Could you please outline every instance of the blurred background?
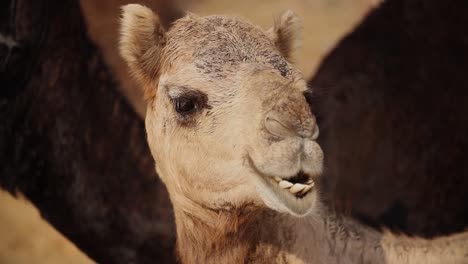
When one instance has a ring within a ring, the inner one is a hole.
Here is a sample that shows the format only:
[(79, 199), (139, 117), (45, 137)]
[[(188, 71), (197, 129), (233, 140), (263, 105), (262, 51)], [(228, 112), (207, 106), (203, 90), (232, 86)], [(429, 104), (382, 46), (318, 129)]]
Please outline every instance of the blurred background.
[[(183, 8), (201, 15), (220, 14), (228, 14), (245, 18), (266, 29), (272, 25), (274, 18), (287, 8), (297, 12), (302, 19), (304, 27), (303, 42), (302, 48), (296, 55), (296, 63), (307, 78), (311, 76), (321, 60), (348, 31), (352, 29), (377, 2), (376, 0), (259, 0), (255, 1), (247, 0), (202, 0), (182, 3)], [(7, 263), (65, 263), (91, 263), (93, 262), (43, 220), (36, 209), (20, 196), (15, 198), (4, 191), (0, 191), (0, 264)], [(106, 61), (122, 86), (123, 92), (138, 113), (143, 116), (145, 111), (140, 92), (128, 75), (126, 69), (117, 52), (117, 44), (119, 12), (119, 7), (125, 3), (141, 2), (153, 8), (158, 6), (151, 1), (95, 0), (81, 0), (82, 10), (88, 25), (89, 34), (95, 43), (101, 50)]]

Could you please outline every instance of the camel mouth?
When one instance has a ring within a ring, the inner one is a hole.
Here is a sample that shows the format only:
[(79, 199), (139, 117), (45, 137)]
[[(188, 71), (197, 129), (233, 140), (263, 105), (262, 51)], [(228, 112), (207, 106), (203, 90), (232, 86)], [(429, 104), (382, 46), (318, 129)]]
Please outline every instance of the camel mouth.
[(308, 174), (301, 170), (293, 176), (284, 178), (280, 177), (275, 177), (267, 175), (263, 173), (258, 169), (250, 156), (247, 157), (251, 167), (255, 170), (256, 174), (260, 175), (263, 179), (270, 183), (270, 185), (277, 186), (281, 190), (289, 192), (293, 196), (300, 199), (304, 197), (313, 190), (315, 183), (311, 175)]
[(268, 175), (261, 172), (255, 165), (252, 159), (248, 155), (248, 159), (251, 168), (255, 171), (256, 178), (260, 188), (258, 189), (261, 197), (268, 207), (281, 212), (287, 212), (295, 216), (300, 217), (307, 215), (315, 208), (317, 197), (317, 191), (315, 187), (314, 175), (309, 174), (301, 170), (292, 176), (280, 177)]
[(283, 212), (287, 212), (297, 217), (302, 217), (309, 214), (314, 209), (317, 195), (317, 191), (315, 187), (315, 182), (311, 175), (307, 174), (300, 170), (298, 173), (291, 177), (274, 177), (262, 174), (259, 174), (259, 178), (263, 179), (265, 190), (267, 194), (263, 197), (266, 198), (265, 202), (272, 208)]
[(276, 183), (279, 188), (285, 191), (288, 191), (289, 193), (297, 198), (301, 199), (312, 191), (315, 183), (311, 176), (305, 173), (301, 169), (301, 171), (292, 177), (287, 179), (279, 178), (281, 177), (275, 177), (271, 180)]

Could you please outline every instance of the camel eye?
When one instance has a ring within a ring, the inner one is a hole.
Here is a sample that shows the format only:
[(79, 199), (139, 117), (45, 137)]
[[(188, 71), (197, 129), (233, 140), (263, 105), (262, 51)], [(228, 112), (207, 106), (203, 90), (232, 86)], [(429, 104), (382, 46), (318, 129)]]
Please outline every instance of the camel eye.
[(178, 119), (182, 124), (187, 125), (193, 125), (199, 115), (198, 113), (203, 111), (204, 108), (208, 109), (212, 108), (208, 104), (208, 96), (204, 93), (196, 89), (191, 88), (182, 86), (167, 86), (167, 94), (168, 98), (173, 105), (174, 109), (177, 114)]
[(176, 99), (175, 100), (175, 108), (178, 113), (182, 115), (186, 115), (195, 112), (197, 108), (196, 102), (196, 98), (190, 97), (182, 96)]

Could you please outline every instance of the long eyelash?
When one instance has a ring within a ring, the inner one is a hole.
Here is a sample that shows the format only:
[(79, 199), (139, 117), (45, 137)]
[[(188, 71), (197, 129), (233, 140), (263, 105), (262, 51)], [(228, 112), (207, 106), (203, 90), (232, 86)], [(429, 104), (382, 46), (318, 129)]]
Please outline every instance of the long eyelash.
[(196, 103), (196, 104), (199, 109), (206, 108), (211, 109), (211, 106), (208, 105), (208, 99), (206, 94), (200, 91), (196, 90), (187, 90), (182, 93), (178, 96), (174, 98), (169, 97), (174, 104), (176, 100), (183, 98), (189, 99), (193, 99)]

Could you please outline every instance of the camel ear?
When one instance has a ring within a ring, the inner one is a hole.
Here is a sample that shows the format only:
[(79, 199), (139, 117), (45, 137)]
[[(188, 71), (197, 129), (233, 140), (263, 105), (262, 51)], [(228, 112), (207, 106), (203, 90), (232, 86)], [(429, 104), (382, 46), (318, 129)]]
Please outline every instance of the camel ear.
[(283, 56), (290, 61), (293, 59), (293, 55), (296, 50), (300, 47), (301, 41), (302, 29), (302, 25), (300, 20), (296, 13), (290, 10), (287, 10), (281, 15), (279, 19), (275, 21), (273, 28), (269, 29), (267, 33)]
[(120, 31), (120, 53), (124, 60), (130, 68), (131, 74), (135, 76), (137, 80), (141, 82), (145, 88), (145, 97), (148, 97), (150, 91), (146, 91), (146, 89), (150, 89), (151, 85), (158, 77), (161, 63), (162, 49), (166, 43), (166, 32), (159, 17), (150, 9), (141, 5), (135, 4), (130, 4), (122, 7), (122, 13)]

